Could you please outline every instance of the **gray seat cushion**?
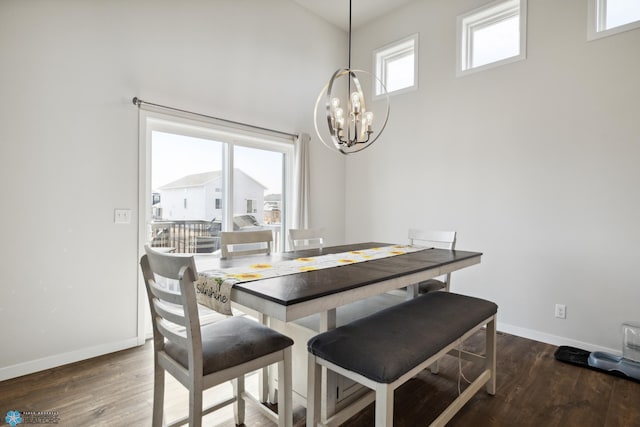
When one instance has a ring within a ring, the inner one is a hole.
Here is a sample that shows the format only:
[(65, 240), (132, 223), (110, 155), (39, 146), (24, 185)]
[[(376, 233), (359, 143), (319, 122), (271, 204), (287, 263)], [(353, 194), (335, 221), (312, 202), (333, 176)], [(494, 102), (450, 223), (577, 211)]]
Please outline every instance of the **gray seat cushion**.
[(380, 383), (391, 383), (410, 370), (426, 360), (481, 322), (497, 313), (497, 304), (477, 298), (446, 292), (431, 292), (340, 327), (318, 335), (308, 342), (308, 350), (314, 355)]
[[(255, 321), (242, 317), (231, 317), (215, 323), (208, 324), (201, 327), (203, 354), (203, 374), (205, 375), (238, 365), (268, 354), (284, 349), (292, 345), (293, 341), (288, 337), (277, 332)], [(168, 340), (165, 344), (165, 352), (180, 363), (183, 367), (188, 368), (188, 356), (187, 349)]]
[(443, 289), (446, 287), (446, 283), (440, 280), (434, 279), (430, 279), (419, 283), (418, 287), (418, 291), (420, 294), (425, 293), (431, 292)]

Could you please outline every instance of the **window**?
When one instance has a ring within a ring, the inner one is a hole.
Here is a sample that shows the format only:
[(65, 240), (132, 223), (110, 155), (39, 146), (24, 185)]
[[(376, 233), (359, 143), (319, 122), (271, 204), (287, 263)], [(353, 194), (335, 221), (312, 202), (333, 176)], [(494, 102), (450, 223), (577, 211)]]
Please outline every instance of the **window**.
[(457, 17), (458, 46), (457, 57), (457, 76), (525, 59), (526, 55), (526, 0), (500, 0)]
[(257, 200), (253, 200), (247, 199), (246, 202), (246, 213), (256, 213), (257, 211)]
[(589, 0), (588, 22), (588, 39), (592, 40), (630, 30), (640, 28), (640, 0)]
[(417, 88), (418, 41), (418, 34), (411, 36), (378, 49), (374, 51), (375, 76), (374, 83), (376, 96), (384, 95), (383, 86), (389, 94), (409, 91)]
[[(155, 247), (170, 247), (177, 253), (210, 252), (216, 249), (221, 231), (267, 229), (274, 231), (274, 252), (283, 247), (289, 212), (286, 201), (290, 199), (293, 156), (293, 139), (289, 138), (220, 127), (154, 112), (141, 111), (141, 131), (143, 135), (141, 151), (141, 190), (140, 211), (145, 213), (140, 241)], [(283, 213), (276, 220), (263, 208), (266, 196), (283, 200)], [(252, 223), (250, 227), (240, 226), (239, 221), (242, 216), (250, 216)]]

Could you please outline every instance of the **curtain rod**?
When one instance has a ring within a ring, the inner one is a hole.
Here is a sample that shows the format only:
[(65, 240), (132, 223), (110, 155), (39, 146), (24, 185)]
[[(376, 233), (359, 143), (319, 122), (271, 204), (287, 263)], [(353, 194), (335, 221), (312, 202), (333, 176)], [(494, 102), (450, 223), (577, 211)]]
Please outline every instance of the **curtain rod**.
[(293, 138), (298, 138), (297, 134), (276, 130), (240, 122), (230, 120), (207, 115), (186, 110), (145, 101), (137, 97), (133, 97), (132, 103), (140, 108), (144, 104), (151, 106), (183, 113), (203, 118), (211, 119), (222, 122), (242, 127), (246, 127), (266, 132), (284, 135)]

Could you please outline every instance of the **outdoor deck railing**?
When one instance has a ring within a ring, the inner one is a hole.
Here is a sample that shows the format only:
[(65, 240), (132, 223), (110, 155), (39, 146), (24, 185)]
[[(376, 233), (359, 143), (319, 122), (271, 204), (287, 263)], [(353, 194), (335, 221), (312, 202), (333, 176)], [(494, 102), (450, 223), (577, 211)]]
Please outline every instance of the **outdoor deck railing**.
[[(152, 247), (172, 249), (172, 252), (179, 253), (187, 253), (210, 252), (218, 250), (220, 245), (218, 232), (210, 232), (211, 222), (203, 220), (174, 220), (172, 221), (153, 221), (150, 225), (150, 241)], [(267, 226), (274, 231), (274, 239), (273, 252), (281, 252), (280, 226)]]

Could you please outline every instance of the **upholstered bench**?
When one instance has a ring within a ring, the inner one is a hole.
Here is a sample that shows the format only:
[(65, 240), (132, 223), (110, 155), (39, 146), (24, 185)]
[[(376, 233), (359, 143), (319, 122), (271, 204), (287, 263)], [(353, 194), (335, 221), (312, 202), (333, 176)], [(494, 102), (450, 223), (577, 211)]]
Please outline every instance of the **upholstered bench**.
[[(393, 426), (393, 412), (394, 390), (448, 353), (468, 359), (484, 361), (484, 370), (440, 415), (431, 425), (445, 425), (470, 398), (485, 384), (488, 394), (495, 395), (495, 328), (497, 305), (482, 299), (446, 292), (432, 292), (389, 308), (335, 329), (317, 335), (308, 342), (309, 360), (307, 406), (307, 426), (333, 425), (345, 422), (345, 414), (337, 414), (321, 422), (320, 411), (321, 383), (320, 378), (322, 366), (372, 389), (367, 399), (360, 399), (366, 403), (371, 402), (371, 394), (375, 392), (375, 426)], [(486, 348), (484, 356), (461, 351), (459, 347), (463, 341), (486, 324)], [(353, 409), (346, 408), (348, 417), (353, 414)], [(356, 402), (355, 406), (358, 411), (364, 406)]]

